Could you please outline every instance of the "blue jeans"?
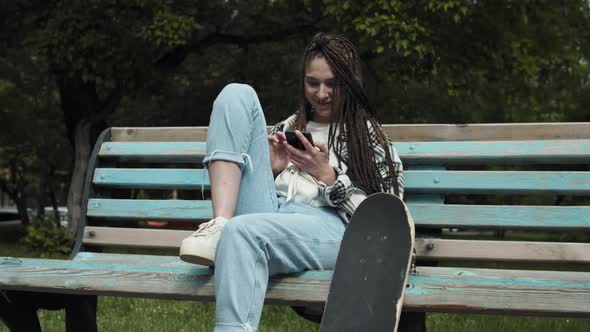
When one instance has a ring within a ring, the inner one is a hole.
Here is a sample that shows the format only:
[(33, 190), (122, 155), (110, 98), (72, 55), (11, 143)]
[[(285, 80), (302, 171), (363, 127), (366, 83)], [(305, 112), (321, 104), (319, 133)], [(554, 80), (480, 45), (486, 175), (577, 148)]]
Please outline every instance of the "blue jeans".
[(225, 225), (218, 242), (215, 260), (216, 265), (214, 276), (216, 295), (216, 332), (235, 331), (257, 331), (269, 277), (278, 274), (290, 273), (310, 269), (333, 269), (335, 264), (345, 226), (333, 207), (319, 208), (277, 197), (270, 162), (265, 118), (256, 93), (250, 86), (241, 84), (228, 84), (214, 102), (209, 127), (205, 165), (214, 160), (230, 161), (239, 165), (242, 171), (242, 177), (235, 216)]

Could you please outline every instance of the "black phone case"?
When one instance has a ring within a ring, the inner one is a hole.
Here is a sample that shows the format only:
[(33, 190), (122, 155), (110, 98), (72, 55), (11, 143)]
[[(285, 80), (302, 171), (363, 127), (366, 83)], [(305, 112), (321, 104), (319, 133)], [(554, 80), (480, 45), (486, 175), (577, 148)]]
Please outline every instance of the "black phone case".
[[(287, 140), (288, 143), (296, 148), (300, 150), (305, 150), (305, 146), (303, 144), (299, 139), (296, 134), (295, 131), (291, 130), (286, 130), (285, 133)], [(306, 131), (300, 131), (313, 146), (313, 139), (311, 133), (310, 133)]]

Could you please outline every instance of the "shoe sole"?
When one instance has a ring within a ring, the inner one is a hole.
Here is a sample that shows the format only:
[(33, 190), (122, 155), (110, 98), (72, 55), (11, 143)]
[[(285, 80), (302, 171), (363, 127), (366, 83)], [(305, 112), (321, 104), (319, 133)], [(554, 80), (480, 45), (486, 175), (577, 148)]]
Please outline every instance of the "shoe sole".
[[(183, 240), (181, 244), (179, 256), (181, 260), (189, 263), (212, 267), (214, 267), (215, 264), (213, 259), (215, 255), (215, 247), (211, 247), (210, 242), (208, 245), (206, 241), (203, 243), (197, 243), (200, 241), (195, 241), (189, 237)], [(220, 224), (221, 228), (227, 221), (223, 218), (221, 219), (225, 220)], [(205, 257), (212, 257), (211, 259)]]
[(181, 260), (189, 263), (208, 266), (212, 267), (215, 263), (214, 262), (215, 248), (206, 248), (206, 244), (193, 241), (195, 239), (188, 239), (183, 240), (180, 249), (179, 256)]
[(187, 254), (180, 254), (180, 258), (181, 260), (189, 263), (207, 266), (211, 267), (215, 266), (214, 261), (199, 256)]

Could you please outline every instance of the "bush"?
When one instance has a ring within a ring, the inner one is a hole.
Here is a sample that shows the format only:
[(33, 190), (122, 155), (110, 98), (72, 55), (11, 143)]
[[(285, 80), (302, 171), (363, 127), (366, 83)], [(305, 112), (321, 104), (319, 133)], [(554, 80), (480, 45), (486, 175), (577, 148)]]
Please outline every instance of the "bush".
[(26, 229), (26, 235), (21, 239), (22, 243), (38, 253), (40, 257), (46, 258), (51, 256), (60, 255), (68, 255), (71, 251), (71, 247), (65, 229), (56, 225), (51, 218), (45, 217), (33, 226), (28, 226)]

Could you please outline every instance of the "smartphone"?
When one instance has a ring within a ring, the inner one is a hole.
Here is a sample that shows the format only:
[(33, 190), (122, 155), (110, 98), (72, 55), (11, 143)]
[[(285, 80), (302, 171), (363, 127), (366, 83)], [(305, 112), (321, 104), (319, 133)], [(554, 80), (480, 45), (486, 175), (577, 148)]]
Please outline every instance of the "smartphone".
[[(284, 132), (287, 139), (288, 144), (289, 144), (300, 150), (305, 150), (305, 146), (303, 144), (299, 139), (294, 130), (288, 130)], [(313, 142), (312, 135), (308, 131), (300, 130), (300, 131), (313, 146)]]

